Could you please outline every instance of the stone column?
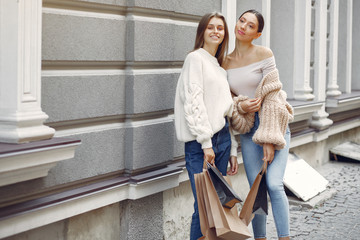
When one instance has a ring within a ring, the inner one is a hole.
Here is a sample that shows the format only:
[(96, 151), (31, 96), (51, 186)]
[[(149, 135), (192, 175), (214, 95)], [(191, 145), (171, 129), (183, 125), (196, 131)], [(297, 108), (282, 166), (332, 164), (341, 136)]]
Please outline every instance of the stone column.
[(337, 74), (339, 87), (342, 92), (347, 93), (351, 93), (352, 64), (352, 53), (353, 51), (352, 46), (352, 42), (353, 26), (352, 22), (353, 16), (353, 0), (345, 0), (340, 2), (343, 3), (339, 5), (339, 27), (339, 33), (338, 70)]
[(333, 123), (332, 120), (328, 119), (329, 114), (325, 112), (326, 88), (326, 71), (327, 31), (327, 0), (316, 0), (315, 3), (315, 43), (314, 50), (315, 54), (314, 59), (314, 91), (317, 101), (324, 102), (320, 110), (314, 112), (310, 125), (318, 130), (322, 130), (328, 128)]
[(42, 0), (1, 0), (0, 5), (0, 50), (1, 54), (0, 61), (0, 142), (15, 143), (20, 143), (51, 138), (55, 130), (42, 124), (48, 117), (41, 109), (41, 52)]
[(352, 54), (352, 68), (351, 66), (353, 79), (352, 85), (352, 89), (360, 89), (360, 80), (359, 82), (360, 74), (360, 67), (356, 64), (360, 62), (360, 51), (360, 40), (359, 42), (360, 36), (360, 16), (359, 12), (360, 6), (360, 1), (353, 1), (353, 9), (352, 7), (353, 13), (352, 12), (353, 18), (353, 25), (352, 40), (353, 38), (352, 45), (352, 52), (358, 54)]
[(271, 27), (270, 29), (271, 23), (271, 1), (266, 0), (262, 0), (261, 7), (261, 11), (263, 16), (265, 20), (265, 25), (263, 30), (262, 35), (260, 38), (261, 42), (261, 45), (265, 46), (270, 48), (270, 41)]
[(265, 26), (270, 25), (270, 40), (271, 38), (270, 46), (275, 56), (277, 68), (279, 69), (280, 75), (280, 79), (283, 84), (283, 88), (287, 93), (289, 99), (293, 99), (303, 101), (313, 100), (315, 95), (311, 94), (313, 90), (310, 85), (310, 62), (311, 40), (311, 0), (294, 1), (282, 0), (272, 0), (271, 3), (271, 21), (269, 25), (266, 21)]
[(313, 90), (310, 85), (310, 70), (311, 28), (311, 0), (305, 0), (303, 1), (294, 1), (295, 6), (295, 14), (294, 29), (294, 68), (293, 77), (295, 82), (294, 93), (294, 99), (306, 101), (314, 99)]
[(235, 38), (234, 31), (237, 20), (236, 6), (237, 2), (236, 0), (223, 0), (222, 3), (222, 13), (225, 17), (227, 22), (229, 33), (229, 44), (228, 53), (230, 53), (234, 50), (235, 46)]
[(338, 38), (339, 20), (339, 1), (331, 1), (330, 10), (330, 22), (328, 23), (330, 27), (329, 38), (329, 44), (330, 42), (329, 51), (329, 61), (328, 65), (329, 73), (328, 78), (327, 91), (326, 95), (330, 97), (333, 97), (341, 95), (341, 92), (339, 91), (339, 87), (337, 83), (338, 53), (338, 43), (339, 36)]

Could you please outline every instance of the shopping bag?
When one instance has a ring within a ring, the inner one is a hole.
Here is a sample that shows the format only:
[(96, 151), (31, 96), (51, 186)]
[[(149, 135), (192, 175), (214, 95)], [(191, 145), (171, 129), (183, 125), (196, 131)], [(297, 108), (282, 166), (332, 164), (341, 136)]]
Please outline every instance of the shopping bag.
[[(260, 171), (256, 177), (254, 182), (247, 196), (242, 208), (239, 216), (242, 221), (248, 226), (254, 216), (253, 211), (254, 213), (254, 206), (259, 190), (260, 184), (262, 179), (265, 179), (265, 175), (267, 168), (267, 161), (264, 161), (264, 163)], [(266, 187), (266, 181), (265, 183), (265, 189)], [(266, 207), (267, 205), (267, 200), (266, 201)], [(266, 194), (266, 199), (267, 199), (267, 195)], [(257, 210), (259, 209), (255, 209), (255, 211)]]
[(207, 163), (207, 169), (217, 194), (222, 205), (223, 206), (228, 208), (232, 208), (236, 203), (243, 202), (240, 198), (235, 192), (230, 185), (225, 179), (224, 177), (218, 169), (210, 164), (211, 163)]
[(204, 177), (205, 172), (201, 172), (203, 173), (196, 174), (194, 175), (195, 183), (197, 198), (199, 215), (201, 231), (203, 235), (204, 236), (198, 239), (207, 240), (214, 240), (218, 239), (216, 235), (213, 218), (211, 214), (209, 202), (207, 193), (206, 192)]
[(253, 207), (253, 213), (256, 214), (267, 215), (268, 213), (268, 204), (267, 195), (266, 176), (266, 171), (262, 176), (259, 186), (258, 190)]
[(210, 205), (210, 209), (214, 222), (216, 234), (217, 237), (223, 239), (227, 240), (239, 239), (239, 240), (243, 239), (247, 239), (251, 237), (251, 233), (247, 227), (244, 223), (238, 216), (236, 205), (232, 208), (223, 207), (217, 195), (216, 191), (212, 182), (208, 171), (206, 171), (204, 175), (205, 184), (208, 197)]

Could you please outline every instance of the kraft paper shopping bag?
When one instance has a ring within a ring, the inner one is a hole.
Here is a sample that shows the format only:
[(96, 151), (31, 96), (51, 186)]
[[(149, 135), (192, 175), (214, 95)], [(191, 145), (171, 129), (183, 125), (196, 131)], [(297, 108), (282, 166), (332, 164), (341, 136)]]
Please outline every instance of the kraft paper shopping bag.
[(221, 173), (217, 168), (208, 163), (207, 165), (208, 171), (216, 191), (222, 206), (229, 208), (233, 208), (236, 203), (242, 202), (242, 201)]
[[(260, 171), (256, 177), (248, 194), (240, 213), (240, 219), (248, 226), (253, 218), (254, 216), (254, 211), (258, 210), (259, 209), (254, 209), (254, 205), (258, 195), (259, 189), (260, 184), (263, 178), (263, 184), (265, 184), (265, 189), (266, 187), (265, 176), (267, 168), (267, 163), (265, 160), (264, 163)], [(266, 196), (266, 213), (267, 211), (267, 194), (262, 194), (262, 197)], [(259, 196), (258, 198), (258, 202), (259, 200), (261, 196)]]
[(215, 189), (208, 172), (206, 171), (203, 178), (204, 178), (208, 197), (209, 199), (211, 215), (213, 216), (214, 223), (217, 237), (223, 239), (233, 240), (234, 239), (247, 239), (251, 237), (251, 234), (244, 222), (239, 219), (237, 211), (236, 206), (230, 209), (222, 206), (218, 197)]
[(203, 237), (202, 237), (198, 239), (207, 240), (214, 240), (218, 239), (216, 235), (213, 218), (211, 214), (210, 207), (205, 185), (204, 176), (204, 172), (197, 174), (194, 175), (198, 206), (201, 230)]

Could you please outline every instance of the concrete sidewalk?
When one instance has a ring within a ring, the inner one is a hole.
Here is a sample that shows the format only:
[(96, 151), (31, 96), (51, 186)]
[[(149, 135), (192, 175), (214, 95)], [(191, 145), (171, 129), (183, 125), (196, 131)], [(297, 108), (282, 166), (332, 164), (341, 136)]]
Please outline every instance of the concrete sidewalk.
[[(329, 183), (327, 190), (307, 202), (298, 201), (295, 197), (289, 197), (290, 207), (290, 217), (291, 239), (302, 240), (326, 240), (330, 239), (343, 240), (355, 240), (360, 239), (360, 162), (338, 162), (332, 161), (316, 169), (319, 173), (327, 179)], [(267, 228), (268, 240), (277, 239), (276, 229), (273, 220), (270, 206)]]

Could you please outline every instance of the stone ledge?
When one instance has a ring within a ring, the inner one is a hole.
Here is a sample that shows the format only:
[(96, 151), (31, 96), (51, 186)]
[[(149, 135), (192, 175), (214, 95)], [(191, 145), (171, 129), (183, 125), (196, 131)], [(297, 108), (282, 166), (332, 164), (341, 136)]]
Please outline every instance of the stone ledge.
[(131, 176), (121, 176), (100, 182), (87, 185), (79, 188), (66, 191), (11, 205), (0, 208), (0, 238), (7, 237), (48, 224), (58, 221), (121, 201), (129, 199), (134, 200), (173, 188), (179, 185), (179, 177), (184, 171), (184, 161), (168, 164), (163, 168), (148, 172)]
[(82, 141), (66, 138), (52, 138), (52, 139), (21, 144), (0, 143), (0, 186), (2, 186), (38, 178), (46, 176), (51, 168), (55, 166), (57, 162), (64, 160), (69, 159), (74, 157), (75, 149), (80, 143)]
[(330, 114), (347, 111), (351, 110), (358, 109), (360, 105), (360, 91), (352, 91), (351, 93), (345, 94), (340, 95), (340, 96), (328, 98), (326, 100), (326, 111)]
[(323, 102), (317, 101), (301, 101), (293, 100), (289, 99), (288, 102), (293, 106), (294, 110), (294, 121), (292, 122), (297, 122), (299, 121), (311, 119), (313, 112), (320, 110), (323, 105)]

